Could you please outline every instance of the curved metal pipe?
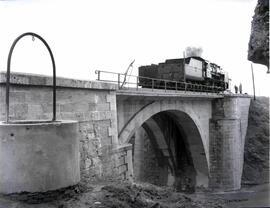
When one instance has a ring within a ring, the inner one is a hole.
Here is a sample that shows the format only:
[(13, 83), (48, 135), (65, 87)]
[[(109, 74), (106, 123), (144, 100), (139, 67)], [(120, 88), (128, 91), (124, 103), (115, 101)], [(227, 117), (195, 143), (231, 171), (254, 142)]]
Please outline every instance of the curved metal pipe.
[(42, 41), (48, 50), (51, 58), (53, 69), (53, 116), (52, 121), (55, 121), (56, 119), (56, 68), (54, 59), (53, 54), (48, 44), (42, 37), (37, 34), (30, 32), (26, 32), (28, 33), (24, 33), (16, 38), (13, 43), (10, 49), (7, 62), (6, 84), (6, 121), (8, 124), (9, 120), (9, 101), (10, 83), (10, 71), (11, 59), (13, 51), (18, 41), (25, 36), (30, 36), (35, 37)]

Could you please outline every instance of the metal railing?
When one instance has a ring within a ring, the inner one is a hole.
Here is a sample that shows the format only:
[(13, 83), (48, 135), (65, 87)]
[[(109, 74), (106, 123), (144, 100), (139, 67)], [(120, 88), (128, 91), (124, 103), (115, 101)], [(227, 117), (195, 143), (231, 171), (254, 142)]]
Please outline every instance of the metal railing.
[(54, 57), (52, 52), (47, 42), (39, 35), (31, 32), (26, 32), (28, 33), (24, 33), (16, 38), (13, 43), (10, 49), (8, 56), (7, 64), (6, 83), (6, 123), (8, 123), (10, 122), (9, 115), (9, 103), (10, 85), (10, 72), (11, 60), (13, 52), (14, 49), (18, 41), (22, 38), (26, 36), (32, 36), (33, 40), (35, 39), (33, 38), (38, 38), (46, 47), (50, 55), (52, 63), (53, 71), (53, 112), (53, 116), (52, 121), (55, 121), (56, 119), (56, 69)]
[[(171, 80), (163, 79), (158, 79), (140, 76), (130, 75), (128, 75), (124, 84), (124, 86), (123, 83), (125, 75), (125, 74), (113, 72), (98, 70), (94, 72), (98, 75), (97, 80), (100, 81), (108, 82), (117, 84), (119, 89), (137, 89), (135, 90), (143, 89), (152, 89), (152, 91), (155, 89), (162, 89), (166, 91), (169, 90), (173, 90), (177, 92), (180, 91), (185, 91), (185, 92), (189, 91), (200, 92), (213, 93), (217, 93), (223, 91), (223, 88), (218, 86), (213, 86), (198, 84), (189, 83), (185, 82), (180, 82)], [(123, 87), (121, 88), (122, 85)]]

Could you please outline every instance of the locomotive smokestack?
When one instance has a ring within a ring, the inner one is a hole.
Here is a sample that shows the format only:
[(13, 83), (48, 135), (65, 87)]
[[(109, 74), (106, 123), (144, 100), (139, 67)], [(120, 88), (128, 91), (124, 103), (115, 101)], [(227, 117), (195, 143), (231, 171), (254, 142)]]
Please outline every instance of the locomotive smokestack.
[(186, 53), (186, 57), (197, 56), (197, 57), (201, 57), (202, 53), (203, 53), (203, 49), (200, 47), (192, 47), (188, 46), (190, 47), (186, 47), (185, 51)]

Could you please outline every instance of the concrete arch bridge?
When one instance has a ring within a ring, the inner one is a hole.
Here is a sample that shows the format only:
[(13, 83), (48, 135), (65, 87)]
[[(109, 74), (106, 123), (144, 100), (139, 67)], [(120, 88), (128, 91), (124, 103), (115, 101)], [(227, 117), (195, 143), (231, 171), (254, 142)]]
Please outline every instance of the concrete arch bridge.
[(198, 93), (185, 93), (175, 94), (168, 92), (156, 91), (155, 93), (121, 90), (117, 90), (117, 117), (119, 146), (129, 147), (131, 157), (126, 157), (129, 169), (125, 173), (127, 178), (131, 180), (146, 181), (160, 185), (175, 185), (177, 189), (185, 191), (192, 191), (199, 186), (207, 187), (218, 190), (233, 190), (241, 188), (241, 179), (243, 162), (244, 142), (248, 121), (248, 111), (250, 102), (250, 98), (242, 96), (233, 96), (216, 94)]
[[(78, 139), (80, 143), (80, 172), (81, 178), (91, 179), (100, 177), (105, 178), (119, 177), (130, 180), (145, 181), (160, 185), (167, 185), (174, 186), (180, 190), (192, 191), (199, 186), (208, 187), (215, 190), (235, 190), (241, 188), (241, 180), (244, 158), (244, 147), (246, 131), (248, 123), (248, 117), (250, 97), (243, 95), (223, 94), (200, 92), (194, 92), (165, 89), (166, 90), (138, 88), (121, 89), (118, 85), (106, 82), (91, 81), (57, 78), (56, 103), (56, 119), (78, 120)], [(13, 73), (11, 77), (10, 108), (10, 117), (14, 120), (30, 120), (51, 119), (52, 105), (52, 78), (47, 76)], [(0, 73), (0, 103), (2, 107), (0, 113), (1, 120), (5, 120), (5, 93), (6, 73)], [(1, 141), (5, 141), (3, 136)]]

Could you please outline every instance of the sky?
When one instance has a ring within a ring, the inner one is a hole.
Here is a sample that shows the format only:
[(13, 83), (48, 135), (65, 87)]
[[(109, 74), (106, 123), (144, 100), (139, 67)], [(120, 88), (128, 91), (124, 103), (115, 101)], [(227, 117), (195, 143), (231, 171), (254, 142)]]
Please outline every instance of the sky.
[[(229, 75), (232, 80), (232, 86), (242, 83), (244, 92), (253, 94), (251, 69), (251, 63), (247, 59), (248, 44), (250, 35), (252, 18), (257, 1), (253, 0), (113, 0), (27, 0), (0, 0), (0, 71), (6, 71), (7, 58), (10, 47), (15, 38), (25, 32), (34, 32), (42, 36), (49, 44), (54, 54), (58, 76), (77, 79), (96, 80), (95, 70), (101, 70), (124, 73), (131, 61), (135, 59), (133, 74), (136, 74), (138, 66), (163, 62), (167, 59), (182, 58), (184, 49), (189, 46), (199, 47), (203, 49), (202, 57), (221, 66), (224, 70), (228, 71)], [(52, 75), (52, 70), (50, 58), (46, 49), (39, 40), (32, 41), (32, 37), (24, 37), (17, 45), (13, 54), (11, 71), (48, 75)], [(270, 74), (266, 74), (267, 69), (264, 65), (253, 64), (255, 79), (256, 95), (270, 96), (269, 88)]]

